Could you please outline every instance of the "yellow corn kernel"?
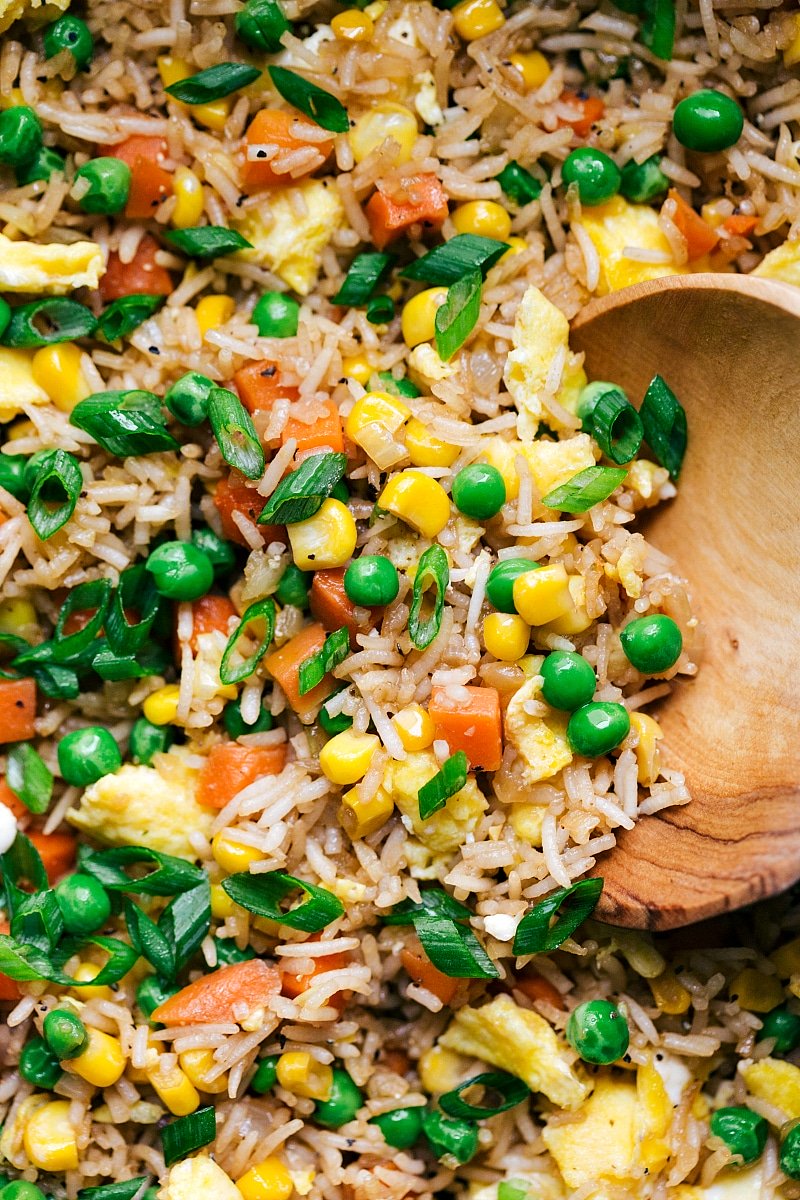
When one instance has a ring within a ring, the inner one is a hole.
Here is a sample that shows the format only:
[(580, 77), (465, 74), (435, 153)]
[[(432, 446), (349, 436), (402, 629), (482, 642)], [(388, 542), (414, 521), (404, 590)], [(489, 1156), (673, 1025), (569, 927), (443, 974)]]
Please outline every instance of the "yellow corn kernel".
[(176, 1066), (168, 1070), (156, 1069), (148, 1072), (148, 1080), (165, 1106), (176, 1116), (185, 1116), (195, 1111), (200, 1106), (200, 1095), (186, 1073), (180, 1067)]
[(347, 506), (335, 498), (327, 498), (315, 515), (303, 521), (289, 524), (287, 528), (294, 562), (301, 570), (313, 570), (330, 569), (344, 566), (352, 555), (356, 545), (357, 533), (355, 522)]
[(390, 101), (383, 101), (374, 105), (363, 115), (357, 119), (347, 135), (355, 162), (360, 163), (389, 138), (399, 147), (394, 160), (396, 164), (403, 164), (410, 159), (418, 137), (418, 127), (416, 115), (406, 106)]
[(488, 200), (473, 200), (457, 206), (450, 216), (458, 234), (471, 234), (504, 241), (511, 232), (511, 217), (499, 203)]
[(332, 737), (320, 751), (319, 758), (320, 768), (330, 781), (342, 785), (353, 785), (365, 775), (373, 756), (380, 746), (380, 740), (376, 735), (366, 733), (360, 734), (348, 729)]
[(46, 393), (57, 408), (65, 412), (70, 412), (76, 404), (90, 395), (92, 390), (83, 374), (82, 363), (84, 352), (74, 343), (65, 342), (43, 347), (34, 354), (31, 365), (32, 372), (36, 382)]
[(36, 428), (30, 420), (20, 420), (13, 423), (6, 431), (6, 441), (15, 441), (31, 437), (36, 435)]
[(0, 632), (13, 635), (20, 635), (22, 631), (38, 625), (36, 610), (31, 602), (23, 598), (9, 598), (0, 602)]
[(348, 437), (363, 449), (381, 470), (386, 470), (406, 456), (406, 449), (403, 443), (394, 438), (410, 415), (410, 411), (400, 399), (384, 392), (370, 392), (359, 399), (347, 417), (345, 429)]
[(236, 1185), (244, 1200), (289, 1200), (295, 1188), (294, 1179), (285, 1165), (278, 1157), (270, 1157), (257, 1164), (238, 1180)]
[(528, 242), (522, 237), (514, 235), (504, 239), (510, 247), (503, 255), (499, 261), (503, 261), (511, 257), (518, 255), (528, 249)]
[(794, 22), (794, 33), (792, 39), (783, 51), (783, 57), (785, 66), (790, 67), (800, 63), (800, 15), (797, 15), (793, 18)]
[(463, 0), (452, 9), (454, 28), (461, 38), (466, 41), (472, 41), (484, 37), (502, 27), (505, 22), (505, 18), (496, 0)]
[(448, 495), (437, 481), (415, 470), (405, 470), (391, 478), (384, 488), (378, 500), (378, 506), (391, 512), (427, 538), (434, 539), (446, 525), (450, 515), (450, 503)]
[(390, 794), (380, 787), (370, 799), (365, 801), (360, 798), (358, 789), (354, 787), (343, 795), (339, 815), (340, 823), (352, 840), (364, 838), (377, 831), (389, 820), (394, 810), (394, 803)]
[(366, 356), (361, 354), (343, 358), (342, 366), (344, 377), (351, 378), (363, 386), (366, 386), (373, 372), (373, 368)]
[(21, 88), (12, 88), (6, 95), (0, 96), (0, 109), (4, 109), (18, 106), (25, 105), (25, 99)]
[(668, 967), (656, 977), (647, 980), (655, 1002), (660, 1011), (669, 1015), (679, 1015), (688, 1011), (691, 1003), (691, 994), (680, 982), (671, 968)]
[(456, 1052), (435, 1044), (423, 1054), (418, 1063), (418, 1073), (424, 1090), (431, 1095), (439, 1095), (456, 1087), (463, 1081), (465, 1059)]
[(201, 336), (204, 337), (209, 330), (216, 329), (223, 325), (233, 316), (236, 306), (233, 298), (225, 295), (210, 295), (200, 300), (195, 309), (195, 315)]
[(638, 735), (639, 741), (635, 749), (638, 769), (638, 776), (639, 782), (648, 787), (654, 783), (659, 773), (659, 759), (657, 741), (663, 737), (663, 732), (659, 724), (650, 716), (640, 712), (631, 712), (630, 717), (631, 725)]
[(745, 968), (737, 974), (729, 986), (729, 997), (736, 1001), (741, 1009), (756, 1013), (767, 1013), (780, 1004), (783, 999), (783, 989), (777, 976), (769, 976), (754, 968)]
[(791, 941), (779, 947), (769, 956), (771, 961), (775, 966), (779, 978), (787, 979), (796, 974), (800, 973), (800, 938), (796, 938)]
[(373, 2), (367, 5), (363, 11), (375, 22), (381, 17), (388, 7), (388, 0), (373, 0)]
[(425, 425), (415, 417), (406, 424), (405, 435), (406, 450), (413, 465), (419, 467), (450, 467), (456, 460), (460, 452), (460, 447), (445, 442), (431, 434)]
[(568, 585), (572, 603), (571, 609), (560, 617), (548, 624), (547, 628), (549, 632), (568, 637), (576, 635), (585, 631), (593, 624), (593, 618), (589, 616), (585, 604), (585, 581), (581, 575), (569, 576)]
[(540, 626), (553, 621), (571, 610), (574, 606), (568, 583), (568, 576), (563, 563), (557, 563), (521, 575), (515, 581), (513, 591), (513, 601), (518, 613), (529, 625)]
[(486, 616), (483, 625), (483, 634), (486, 650), (496, 658), (506, 662), (515, 662), (526, 654), (529, 644), (531, 630), (521, 616), (494, 611)]
[(279, 1085), (295, 1095), (322, 1101), (329, 1099), (333, 1082), (333, 1073), (330, 1065), (318, 1063), (308, 1052), (291, 1051), (281, 1055), (276, 1065), (276, 1071)]
[(437, 310), (446, 301), (447, 289), (443, 287), (435, 287), (424, 290), (413, 297), (404, 305), (401, 316), (401, 329), (404, 340), (409, 348), (433, 340), (435, 333), (435, 319)]
[(541, 52), (537, 50), (525, 53), (512, 53), (507, 60), (521, 76), (525, 90), (528, 91), (539, 88), (547, 79), (551, 73), (551, 69), (547, 59)]
[(78, 1168), (78, 1153), (76, 1132), (69, 1119), (70, 1102), (66, 1100), (57, 1100), (37, 1108), (26, 1123), (23, 1133), (23, 1143), (26, 1155), (33, 1166), (42, 1171), (55, 1172), (74, 1170)]
[[(206, 104), (196, 105), (180, 105), (187, 108), (198, 122), (217, 132), (223, 132), (230, 109), (230, 101), (226, 97)], [(194, 74), (194, 69), (187, 61), (167, 55), (157, 58), (157, 64), (162, 83), (165, 88)]]
[(335, 15), (331, 20), (330, 24), (335, 36), (339, 40), (347, 42), (361, 42), (368, 41), (372, 38), (374, 31), (374, 24), (372, 18), (365, 12), (354, 9), (349, 9)]
[[(101, 999), (110, 1001), (114, 999), (114, 993), (110, 987), (102, 985), (98, 986), (87, 986), (74, 989), (76, 995), (82, 1000)], [(80, 984), (95, 979), (102, 969), (96, 963), (84, 962), (79, 964), (72, 977)]]
[(70, 1068), (82, 1078), (94, 1086), (102, 1088), (110, 1087), (118, 1081), (124, 1072), (126, 1064), (126, 1057), (119, 1039), (94, 1028), (87, 1027), (88, 1044), (82, 1053), (69, 1061)]
[(226, 1091), (228, 1086), (226, 1073), (218, 1074), (212, 1079), (208, 1077), (216, 1066), (213, 1051), (206, 1049), (187, 1050), (178, 1056), (181, 1069), (194, 1087), (208, 1094), (220, 1094)]
[(175, 684), (169, 684), (150, 694), (145, 700), (142, 707), (144, 715), (151, 723), (159, 726), (171, 723), (176, 720), (180, 688)]
[(248, 845), (229, 836), (222, 830), (216, 834), (212, 840), (211, 847), (213, 858), (223, 870), (231, 874), (248, 870), (250, 864), (263, 858), (263, 854), (253, 846)]
[(215, 919), (223, 921), (235, 914), (237, 907), (235, 903), (225, 891), (221, 884), (215, 884), (211, 886), (210, 906), (212, 915)]
[(404, 749), (408, 752), (413, 752), (425, 749), (433, 743), (435, 736), (435, 726), (433, 720), (427, 712), (417, 703), (412, 703), (395, 714), (392, 720)]
[(175, 170), (173, 177), (173, 185), (176, 202), (170, 219), (173, 227), (180, 229), (195, 227), (199, 224), (204, 208), (204, 195), (201, 181), (193, 171), (184, 165), (180, 165)]
[(716, 199), (708, 202), (702, 205), (701, 212), (702, 219), (713, 228), (718, 228), (730, 214), (731, 204), (725, 197), (719, 197)]

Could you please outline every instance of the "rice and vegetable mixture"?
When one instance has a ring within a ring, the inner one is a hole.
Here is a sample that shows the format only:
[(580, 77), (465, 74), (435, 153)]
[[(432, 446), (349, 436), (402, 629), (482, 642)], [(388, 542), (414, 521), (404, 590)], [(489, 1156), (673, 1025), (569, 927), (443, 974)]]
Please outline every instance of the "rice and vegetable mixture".
[(741, 270), (800, 284), (800, 19), (791, 3), (727, 0), (435, 5), (381, 0), (353, 10), (295, 0), (96, 1), (85, 7), (2, 0), (0, 266), (0, 581), (3, 931), (0, 935), (2, 1200), (291, 1200), (567, 1200), (765, 1200), (800, 1196), (800, 911), (786, 898), (729, 922), (658, 940), (597, 922), (603, 856), (639, 816), (691, 801), (651, 707), (702, 666), (702, 631), (680, 572), (636, 527), (639, 514), (673, 497), (691, 433), (665, 364), (642, 397), (586, 377), (567, 322), (591, 298), (640, 280), (699, 270)]

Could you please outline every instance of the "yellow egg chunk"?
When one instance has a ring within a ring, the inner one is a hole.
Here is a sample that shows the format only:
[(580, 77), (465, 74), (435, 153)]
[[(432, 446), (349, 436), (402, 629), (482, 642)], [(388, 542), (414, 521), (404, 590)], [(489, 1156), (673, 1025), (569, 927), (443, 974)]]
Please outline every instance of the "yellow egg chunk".
[(185, 1159), (172, 1166), (159, 1194), (161, 1200), (203, 1200), (207, 1197), (216, 1200), (242, 1200), (242, 1194), (229, 1177), (209, 1156), (200, 1154), (195, 1157)]
[(526, 291), (516, 313), (513, 336), (513, 348), (508, 356), (504, 371), (504, 380), (521, 413), (527, 413), (538, 424), (543, 411), (540, 393), (544, 391), (554, 356), (567, 349), (569, 329), (567, 318), (537, 287), (531, 286)]
[(572, 761), (572, 753), (566, 736), (567, 714), (553, 710), (546, 718), (529, 715), (524, 708), (528, 701), (540, 698), (540, 679), (536, 675), (515, 692), (506, 710), (504, 725), (506, 739), (517, 751), (524, 765), (524, 777), (527, 784), (531, 785), (554, 776)]
[(464, 787), (448, 799), (445, 806), (426, 819), (420, 818), (418, 797), (420, 788), (438, 773), (440, 765), (432, 751), (425, 750), (408, 754), (405, 760), (390, 763), (384, 775), (383, 786), (390, 795), (397, 807), (410, 823), (417, 838), (429, 850), (437, 854), (452, 852), (463, 844), (466, 835), (472, 832), (488, 805), (473, 776), (469, 776)]
[(301, 296), (307, 295), (316, 282), (322, 253), (335, 231), (344, 222), (344, 210), (336, 189), (330, 180), (313, 179), (291, 188), (274, 188), (262, 205), (249, 209), (244, 217), (236, 223), (236, 228), (252, 245), (252, 249), (241, 252), (241, 258), (251, 260), (269, 268)]
[(81, 287), (96, 288), (105, 270), (103, 254), (99, 245), (88, 240), (71, 243), (36, 243), (24, 241), (13, 241), (0, 233), (0, 291), (27, 292), (49, 295), (62, 295)]
[[(751, 274), (763, 278), (773, 279), (800, 287), (800, 240), (785, 242), (768, 253)], [(800, 42), (800, 33), (797, 38)]]
[(46, 404), (50, 402), (49, 394), (36, 379), (31, 352), (14, 348), (0, 347), (0, 421), (7, 422), (25, 410), (25, 406)]
[(582, 1107), (575, 1122), (562, 1125), (548, 1125), (543, 1132), (543, 1140), (553, 1156), (568, 1187), (578, 1188), (589, 1182), (607, 1180), (622, 1181), (631, 1179), (637, 1163), (638, 1103), (636, 1084), (623, 1079), (617, 1080), (605, 1075), (599, 1075), (592, 1095)]
[[(658, 222), (658, 212), (645, 205), (632, 205), (618, 195), (606, 204), (583, 209), (580, 222), (597, 250), (600, 260), (600, 273), (597, 294), (604, 295), (639, 282), (667, 276), (690, 273), (689, 267), (675, 264), (669, 243)], [(640, 261), (625, 255), (628, 247), (657, 252), (664, 260), (656, 262)]]

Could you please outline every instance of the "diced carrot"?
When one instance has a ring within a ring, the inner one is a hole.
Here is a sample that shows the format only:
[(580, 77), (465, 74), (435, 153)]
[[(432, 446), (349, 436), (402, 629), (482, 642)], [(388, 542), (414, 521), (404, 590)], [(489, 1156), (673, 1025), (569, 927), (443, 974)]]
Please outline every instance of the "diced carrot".
[(314, 402), (314, 417), (310, 421), (302, 419), (301, 415), (290, 415), (281, 436), (282, 444), (292, 438), (297, 441), (297, 455), (324, 447), (338, 453), (344, 452), (344, 444), (342, 423), (336, 403), (330, 397), (323, 400)]
[(148, 234), (141, 239), (132, 260), (124, 264), (115, 250), (110, 253), (105, 274), (100, 278), (99, 291), (102, 300), (107, 303), (135, 293), (145, 293), (155, 295), (169, 295), (173, 289), (173, 282), (170, 273), (155, 260), (160, 247), (155, 238)]
[(692, 261), (701, 257), (713, 250), (719, 239), (717, 232), (687, 203), (676, 189), (669, 189), (668, 200), (673, 201), (676, 207), (672, 220), (686, 241), (688, 260)]
[(71, 834), (64, 832), (58, 832), (47, 834), (37, 831), (28, 831), (27, 835), (39, 853), (46, 871), (50, 884), (54, 883), (73, 868), (75, 862), (77, 846), (76, 838)]
[(283, 690), (291, 707), (301, 716), (309, 714), (321, 704), (331, 692), (334, 685), (328, 675), (317, 686), (301, 696), (299, 690), (299, 666), (316, 653), (325, 642), (325, 630), (321, 624), (312, 624), (303, 629), (282, 647), (268, 655), (264, 661), (266, 668)]
[(411, 1064), (409, 1056), (405, 1051), (395, 1048), (384, 1048), (379, 1055), (379, 1061), (380, 1065), (400, 1076), (406, 1075), (410, 1068)]
[(29, 811), (26, 807), (9, 786), (5, 779), (0, 779), (0, 803), (9, 809), (17, 819), (30, 815)]
[(726, 218), (722, 225), (723, 229), (730, 235), (747, 237), (753, 232), (759, 221), (759, 217), (742, 214), (734, 214)]
[(167, 144), (164, 138), (134, 135), (123, 142), (107, 148), (106, 153), (125, 162), (131, 168), (131, 181), (130, 190), (124, 213), (128, 219), (150, 219), (163, 200), (173, 193), (173, 176), (160, 165), (167, 154)]
[(226, 596), (220, 596), (208, 594), (193, 602), (192, 607), (192, 631), (188, 642), (195, 655), (198, 649), (197, 639), (200, 635), (217, 631), (227, 635), (231, 618), (237, 615), (236, 610), (231, 600)]
[(285, 744), (256, 747), (248, 747), (235, 742), (226, 742), (212, 747), (200, 774), (196, 799), (202, 805), (221, 810), (240, 791), (263, 776), (279, 774), (283, 770), (286, 754)]
[[(350, 963), (350, 955), (346, 952), (336, 952), (313, 960), (314, 966), (310, 972), (300, 974), (287, 969), (281, 969), (281, 990), (283, 995), (290, 998), (295, 998), (310, 988), (316, 976), (328, 971), (343, 969)], [(345, 1002), (345, 992), (335, 992), (327, 1003), (341, 1010)], [(317, 942), (321, 940), (321, 934), (312, 934), (306, 941)], [(284, 961), (288, 967), (292, 960), (288, 959)]]
[[(238, 472), (231, 472), (228, 476), (220, 479), (214, 494), (214, 502), (220, 516), (223, 533), (226, 539), (249, 548), (247, 541), (233, 519), (233, 513), (238, 512), (243, 514), (255, 524), (266, 503), (266, 498), (261, 496), (254, 486), (249, 486)], [(266, 525), (257, 527), (265, 544), (279, 540), (287, 541), (283, 526)]]
[(410, 177), (404, 181), (402, 192), (394, 192), (391, 196), (379, 188), (365, 205), (365, 213), (369, 222), (372, 241), (379, 250), (399, 237), (414, 225), (419, 225), (426, 229), (439, 229), (448, 215), (448, 203), (446, 194), (439, 179), (433, 173)]
[(261, 959), (255, 958), (223, 967), (189, 984), (156, 1008), (152, 1015), (153, 1020), (168, 1025), (188, 1025), (205, 1023), (236, 1022), (235, 1010), (244, 1005), (252, 1012), (268, 1003), (280, 990), (280, 975), (276, 968)]
[(444, 1004), (449, 1004), (459, 987), (460, 980), (446, 975), (438, 969), (434, 965), (422, 950), (418, 951), (410, 948), (404, 948), (399, 955), (403, 966), (414, 983), (432, 993)]
[[(359, 630), (363, 631), (367, 626), (358, 622), (356, 615), (356, 607), (347, 596), (344, 586), (344, 568), (314, 571), (309, 597), (311, 612), (329, 633), (345, 626), (349, 629), (351, 645), (355, 646), (354, 637)], [(380, 619), (381, 607), (370, 608), (373, 623)]]
[(592, 125), (603, 116), (605, 109), (604, 101), (600, 98), (595, 96), (582, 97), (570, 91), (563, 91), (560, 97), (560, 103), (569, 110), (570, 116), (559, 117), (558, 122), (559, 127), (570, 126), (578, 137), (587, 137), (591, 131)]
[[(251, 160), (245, 157), (242, 173), (244, 190), (249, 194), (267, 187), (279, 185), (286, 186), (318, 169), (329, 156), (333, 148), (333, 138), (320, 138), (319, 126), (303, 119), (296, 113), (282, 110), (262, 109), (254, 117), (247, 130), (245, 152), (249, 146), (265, 145), (279, 146), (278, 155), (273, 158)], [(308, 148), (318, 151), (302, 169), (289, 172), (278, 169), (282, 151), (294, 151)]]
[(513, 981), (513, 988), (520, 991), (531, 1001), (543, 1001), (558, 1009), (563, 1010), (565, 1006), (563, 998), (556, 988), (541, 975), (534, 973), (528, 976), (520, 977)]
[[(452, 754), (461, 749), (465, 752), (472, 767), (494, 771), (500, 767), (502, 756), (502, 738), (499, 694), (496, 688), (469, 686), (452, 689), (448, 686), (433, 686), (428, 712), (435, 723), (436, 737), (446, 740)], [(469, 695), (460, 699), (465, 692)]]
[[(0, 1001), (13, 1002), (19, 1000), (21, 995), (17, 982), (6, 975), (0, 973)], [(7, 920), (0, 920), (0, 934), (8, 935), (10, 932), (10, 926)]]
[(36, 684), (30, 677), (17, 680), (0, 680), (0, 744), (27, 740), (33, 737), (35, 732), (34, 724), (36, 713)]
[(279, 365), (269, 360), (260, 360), (240, 369), (234, 375), (234, 382), (242, 402), (251, 414), (261, 411), (271, 411), (276, 399), (283, 398), (291, 400), (297, 399), (299, 393), (297, 387), (281, 384)]

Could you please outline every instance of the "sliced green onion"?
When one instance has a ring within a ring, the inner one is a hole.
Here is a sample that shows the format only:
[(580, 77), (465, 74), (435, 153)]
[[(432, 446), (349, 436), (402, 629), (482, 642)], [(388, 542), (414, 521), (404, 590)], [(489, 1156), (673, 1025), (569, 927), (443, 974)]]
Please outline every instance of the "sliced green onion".
[(40, 814), (47, 811), (52, 797), (53, 787), (53, 775), (31, 743), (17, 743), (10, 748), (7, 755), (6, 782), (11, 790), (30, 812)]
[(657, 461), (668, 470), (673, 480), (678, 478), (687, 447), (688, 435), (686, 412), (663, 378), (657, 374), (650, 383), (639, 411), (644, 430), (644, 437)]
[[(146, 570), (142, 562), (123, 571), (120, 576), (118, 586), (111, 600), (105, 625), (105, 631), (110, 648), (118, 655), (125, 656), (135, 654), (143, 648), (149, 637), (154, 623), (162, 607), (162, 598), (155, 586), (151, 573)], [(135, 614), (139, 621), (131, 621), (130, 616)]]
[(77, 1195), (77, 1200), (143, 1200), (145, 1186), (149, 1180), (150, 1176), (140, 1176), (129, 1180), (79, 1189)]
[(10, 923), (10, 933), (18, 942), (35, 947), (46, 954), (50, 954), (64, 933), (64, 923), (62, 914), (53, 890), (47, 889), (26, 896), (17, 907)]
[(27, 513), (31, 526), (42, 541), (49, 539), (69, 521), (73, 514), (83, 485), (83, 477), (78, 461), (66, 451), (59, 449), (47, 452), (40, 462), (27, 507)]
[(437, 246), (402, 269), (400, 275), (413, 280), (422, 280), (434, 285), (449, 285), (477, 271), (485, 272), (498, 261), (509, 248), (509, 243), (468, 233), (458, 234), (448, 241)]
[(91, 336), (96, 330), (97, 320), (92, 312), (85, 306), (71, 299), (63, 297), (52, 297), (20, 305), (13, 309), (10, 321), (0, 341), (5, 346), (19, 348), (35, 348)]
[(190, 1114), (176, 1119), (161, 1130), (161, 1138), (165, 1164), (168, 1167), (214, 1141), (216, 1136), (216, 1123), (214, 1106), (208, 1105)]
[(522, 919), (517, 927), (513, 944), (513, 953), (518, 956), (547, 952), (554, 950), (570, 937), (595, 908), (603, 888), (603, 880), (598, 877), (581, 880), (567, 888), (559, 889), (535, 905)]
[(198, 372), (191, 371), (186, 373), (169, 388), (164, 397), (164, 404), (182, 424), (195, 427), (208, 417), (208, 405), (210, 394), (218, 386), (213, 381)]
[(643, 45), (650, 49), (655, 56), (669, 62), (673, 57), (676, 22), (675, 0), (641, 0), (642, 23), (640, 33), (640, 39)]
[(127, 929), (131, 942), (137, 953), (151, 964), (159, 975), (169, 982), (173, 982), (175, 973), (175, 956), (171, 946), (165, 935), (156, 923), (140, 908), (125, 897), (123, 901), (123, 910)]
[(390, 296), (386, 295), (379, 295), (371, 299), (367, 305), (366, 316), (369, 323), (376, 325), (387, 324), (393, 319), (395, 311), (394, 303)]
[(186, 229), (172, 230), (164, 233), (164, 239), (189, 257), (208, 259), (230, 254), (253, 247), (238, 231), (222, 226), (205, 225)]
[(357, 255), (353, 260), (341, 287), (332, 299), (332, 303), (343, 306), (359, 306), (367, 303), (380, 283), (386, 278), (395, 260), (395, 256), (386, 253), (368, 252)]
[(35, 680), (39, 690), (50, 699), (76, 699), (80, 693), (80, 687), (77, 673), (71, 668), (49, 663), (32, 663), (29, 672)]
[[(81, 653), (99, 634), (103, 626), (112, 598), (112, 586), (109, 580), (95, 580), (82, 583), (70, 591), (59, 612), (53, 638), (53, 660), (59, 662), (67, 662), (74, 656)], [(77, 613), (92, 613), (84, 627), (73, 633), (65, 635), (64, 631), (69, 620)]]
[(419, 903), (407, 899), (395, 906), (390, 914), (383, 916), (383, 923), (387, 925), (414, 925), (417, 916), (427, 913), (438, 914), (456, 921), (462, 921), (473, 916), (470, 909), (440, 888), (428, 888), (420, 890), (421, 899)]
[(442, 360), (448, 361), (464, 343), (475, 326), (480, 314), (482, 275), (480, 271), (473, 271), (463, 276), (449, 287), (445, 302), (437, 309), (435, 319), (435, 341), (437, 352)]
[(298, 675), (298, 690), (300, 695), (306, 694), (319, 684), (327, 673), (344, 660), (349, 652), (349, 629), (343, 627), (327, 636), (323, 645), (316, 653), (300, 663)]
[(509, 1180), (498, 1183), (497, 1200), (530, 1200), (530, 1188), (527, 1182), (523, 1180)]
[(349, 119), (345, 107), (337, 97), (313, 84), (294, 72), (279, 66), (269, 66), (268, 70), (274, 86), (279, 93), (287, 102), (310, 118), (323, 128), (332, 132), (344, 133), (349, 131)]
[(444, 807), (448, 799), (458, 793), (466, 784), (468, 777), (468, 764), (465, 752), (460, 750), (446, 760), (436, 774), (420, 788), (418, 795), (419, 814), (421, 819), (425, 820)]
[[(90, 849), (84, 845), (80, 845), (78, 857), (79, 869), (97, 879), (106, 890), (153, 896), (174, 896), (197, 888), (205, 878), (204, 871), (183, 859), (142, 846), (126, 846), (100, 851)], [(126, 873), (126, 868), (154, 868), (144, 875), (132, 877)]]
[(25, 883), (37, 893), (48, 889), (48, 878), (39, 853), (31, 841), (23, 833), (17, 833), (16, 837), (8, 851), (0, 857), (0, 869), (2, 873), (7, 912), (12, 916), (30, 893), (21, 888), (20, 884)]
[[(238, 625), (228, 640), (220, 665), (220, 681), (226, 685), (239, 682), (247, 678), (255, 671), (265, 654), (274, 637), (275, 619), (275, 605), (271, 597), (252, 603), (245, 611)], [(232, 663), (239, 641), (251, 622), (264, 621), (264, 628), (257, 649), (253, 654), (236, 665)]]
[(414, 928), (424, 949), (434, 966), (450, 978), (470, 978), (487, 979), (500, 977), (498, 970), (471, 929), (438, 914), (428, 912), (420, 915), (414, 920)]
[(106, 308), (98, 319), (96, 332), (109, 342), (113, 342), (129, 335), (146, 320), (161, 308), (165, 300), (165, 296), (143, 293), (132, 293), (114, 301)]
[(198, 73), (167, 86), (164, 90), (172, 97), (185, 104), (198, 105), (209, 103), (225, 97), (255, 82), (261, 76), (261, 71), (257, 68), (241, 63), (228, 61), (219, 63)]
[[(412, 601), (409, 612), (408, 625), (410, 638), (415, 649), (424, 649), (433, 642), (440, 629), (445, 600), (445, 595), (449, 582), (449, 566), (446, 553), (439, 545), (432, 545), (421, 555), (413, 583)], [(423, 620), (421, 616), (423, 602), (431, 585), (435, 587), (434, 607), (430, 616)]]
[[(439, 1105), (448, 1115), (474, 1121), (490, 1118), (517, 1106), (530, 1096), (530, 1089), (520, 1078), (504, 1071), (491, 1071), (481, 1073), (464, 1082), (454, 1089), (440, 1096)], [(492, 1105), (486, 1104), (476, 1105), (462, 1099), (463, 1093), (474, 1088), (479, 1088), (499, 1094), (502, 1098), (499, 1103)]]
[[(47, 954), (34, 946), (21, 943), (8, 935), (0, 935), (0, 972), (19, 982), (47, 981), (69, 988), (87, 986), (104, 986), (116, 983), (131, 970), (138, 958), (136, 950), (118, 939), (96, 935), (82, 940), (70, 938), (63, 939), (57, 950)], [(88, 946), (95, 946), (109, 955), (108, 960), (97, 975), (91, 981), (79, 981), (61, 970), (62, 964)]]
[(511, 161), (500, 173), (496, 178), (505, 194), (512, 200), (521, 207), (526, 205), (540, 196), (543, 184), (516, 161)]
[(626, 477), (627, 472), (624, 468), (593, 466), (579, 472), (564, 484), (550, 491), (541, 501), (546, 507), (572, 513), (584, 513), (596, 504), (608, 498)]
[(265, 505), (258, 519), (258, 524), (287, 524), (306, 520), (316, 513), (346, 473), (347, 459), (343, 453), (320, 453), (305, 458), (296, 470), (291, 472), (281, 480)]
[[(381, 371), (378, 375), (384, 390), (393, 395), (405, 398), (415, 398), (421, 396), (421, 391), (411, 380), (406, 377), (396, 378), (391, 371)], [(373, 390), (368, 387), (367, 390)]]
[(142, 390), (98, 392), (77, 404), (70, 415), (70, 423), (90, 434), (99, 445), (109, 453), (118, 457), (139, 456), (179, 448), (179, 443), (167, 429), (160, 399), (152, 393)]
[[(339, 899), (328, 890), (280, 871), (274, 871), (256, 875), (245, 872), (231, 875), (224, 879), (222, 886), (231, 899), (252, 913), (283, 925), (309, 933), (319, 932), (344, 913), (344, 907)], [(309, 898), (286, 911), (281, 906), (281, 902), (298, 889)]]
[(164, 646), (149, 646), (138, 654), (119, 654), (101, 640), (92, 660), (92, 667), (102, 679), (112, 681), (136, 679), (163, 674), (171, 664), (170, 656)]
[(243, 9), (238, 12), (234, 19), (234, 30), (249, 48), (272, 54), (281, 51), (281, 39), (284, 33), (290, 31), (292, 27), (276, 0), (247, 0)]
[(210, 884), (206, 876), (198, 886), (175, 897), (166, 908), (159, 919), (159, 928), (163, 930), (175, 956), (176, 972), (180, 972), (198, 950), (209, 931), (211, 923)]
[(583, 427), (596, 441), (605, 455), (617, 464), (628, 463), (636, 456), (643, 439), (643, 426), (639, 415), (622, 389), (613, 384), (598, 381), (590, 384), (581, 391), (576, 414), (581, 418)]
[(264, 453), (250, 415), (235, 394), (223, 388), (214, 388), (210, 394), (208, 404), (209, 420), (223, 458), (228, 464), (250, 479), (259, 479), (263, 473), (265, 465)]

